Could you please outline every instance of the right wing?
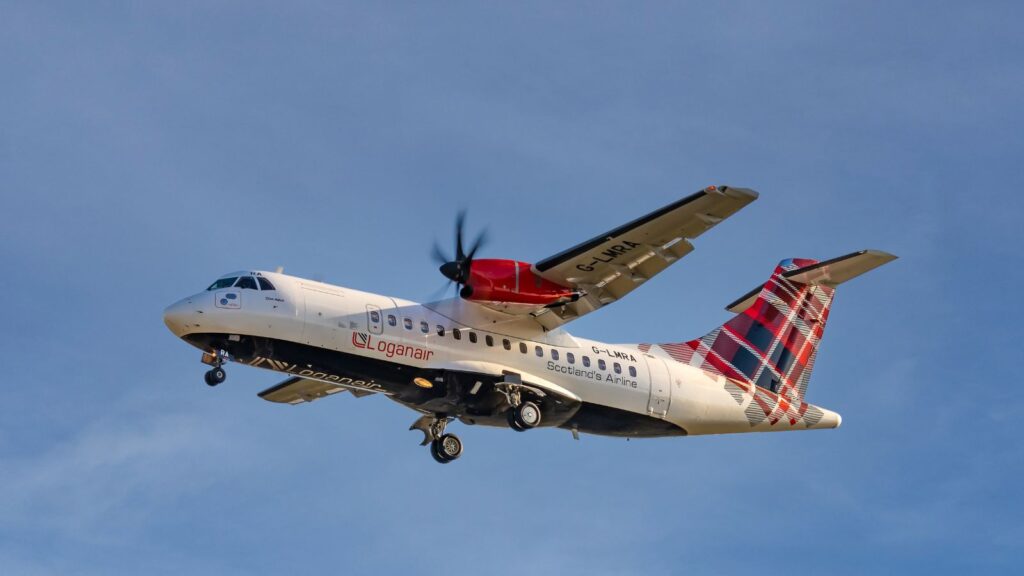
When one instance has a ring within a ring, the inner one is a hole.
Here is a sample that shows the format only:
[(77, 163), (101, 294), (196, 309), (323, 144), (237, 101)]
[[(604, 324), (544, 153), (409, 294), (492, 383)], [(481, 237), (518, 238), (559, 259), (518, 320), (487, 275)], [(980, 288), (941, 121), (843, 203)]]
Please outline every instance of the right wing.
[(293, 377), (259, 393), (258, 396), (271, 402), (292, 404), (293, 405), (305, 402), (311, 402), (327, 396), (348, 390), (357, 398), (374, 393), (366, 390), (350, 389), (327, 382), (299, 377)]
[(756, 199), (758, 195), (754, 190), (724, 186), (711, 186), (576, 246), (534, 264), (533, 269), (538, 276), (560, 285), (576, 289), (583, 295), (579, 300), (558, 307), (546, 308), (533, 313), (539, 323), (550, 329), (616, 301), (693, 250), (689, 240), (695, 238)]

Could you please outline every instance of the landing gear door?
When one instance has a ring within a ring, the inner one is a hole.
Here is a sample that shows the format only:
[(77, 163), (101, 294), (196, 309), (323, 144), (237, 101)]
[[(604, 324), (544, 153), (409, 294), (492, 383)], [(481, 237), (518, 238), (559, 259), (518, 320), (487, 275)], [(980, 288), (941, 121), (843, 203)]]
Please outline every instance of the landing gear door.
[(664, 361), (653, 357), (644, 356), (648, 366), (650, 377), (650, 394), (648, 408), (649, 414), (658, 418), (663, 418), (667, 415), (671, 399), (671, 379), (668, 367)]
[(380, 335), (383, 331), (383, 315), (380, 307), (370, 304), (366, 305), (367, 323), (368, 329), (371, 334)]

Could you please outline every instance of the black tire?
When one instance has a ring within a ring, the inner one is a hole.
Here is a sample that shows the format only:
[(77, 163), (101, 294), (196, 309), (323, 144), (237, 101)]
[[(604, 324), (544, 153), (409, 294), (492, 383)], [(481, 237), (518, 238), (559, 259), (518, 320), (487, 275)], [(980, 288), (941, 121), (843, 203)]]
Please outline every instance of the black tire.
[(540, 409), (535, 403), (527, 401), (514, 409), (514, 416), (516, 424), (525, 430), (531, 429), (536, 427), (541, 423), (542, 415)]
[(442, 464), (448, 464), (451, 460), (447, 459), (444, 455), (439, 452), (439, 443), (436, 439), (430, 443), (430, 452), (435, 461)]
[(516, 410), (512, 408), (507, 411), (506, 415), (509, 427), (515, 431), (520, 432), (524, 432), (527, 430), (521, 426), (518, 421), (516, 414)]
[(444, 434), (435, 441), (437, 446), (436, 450), (439, 456), (449, 462), (457, 459), (462, 455), (463, 447), (461, 440), (455, 434)]
[(218, 367), (207, 371), (204, 375), (204, 379), (207, 385), (211, 386), (215, 386), (223, 382), (226, 378), (226, 372), (222, 368)]

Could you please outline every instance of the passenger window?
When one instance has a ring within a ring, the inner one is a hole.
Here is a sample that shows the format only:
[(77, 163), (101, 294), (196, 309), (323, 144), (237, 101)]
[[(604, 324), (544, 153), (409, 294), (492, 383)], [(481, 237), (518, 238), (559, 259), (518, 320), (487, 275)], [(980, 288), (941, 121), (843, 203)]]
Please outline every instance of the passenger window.
[(380, 314), (379, 312), (374, 310), (370, 312), (370, 314), (371, 322), (375, 324), (379, 323), (381, 320)]
[(535, 347), (535, 352), (537, 357), (543, 357), (544, 355), (543, 349), (540, 345)]
[(409, 318), (403, 318), (403, 324), (405, 329), (408, 330), (412, 330), (413, 326), (413, 321)]
[(520, 341), (519, 345), (519, 349), (522, 354), (526, 354), (528, 350), (526, 343)]
[(393, 327), (397, 326), (397, 320), (396, 316), (392, 315), (389, 314), (387, 318), (389, 326)]
[(575, 357), (573, 353), (567, 353), (566, 356), (567, 361), (570, 365), (575, 363)]
[(591, 363), (590, 359), (587, 355), (582, 357), (582, 362), (585, 367), (590, 367)]
[(599, 369), (603, 371), (606, 370), (606, 363), (603, 359), (599, 359), (598, 361), (598, 365)]
[(617, 374), (621, 374), (622, 370), (621, 369), (621, 365), (617, 362), (613, 363), (614, 368), (614, 372)]
[(492, 336), (490, 335), (486, 335), (485, 337), (485, 341), (487, 346), (492, 347), (494, 344), (494, 340)]
[(503, 339), (503, 346), (505, 350), (511, 350), (511, 342), (507, 339)]
[(258, 282), (261, 290), (266, 291), (271, 291), (276, 289), (266, 278), (262, 277), (257, 277)]
[(474, 332), (470, 332), (468, 333), (469, 341), (472, 343), (477, 343), (478, 339), (477, 334)]
[(552, 349), (551, 352), (551, 358), (554, 360), (559, 360), (559, 353), (556, 349)]
[(253, 277), (245, 276), (239, 279), (235, 287), (242, 289), (247, 289), (258, 290), (258, 288), (255, 280)]
[(426, 321), (421, 321), (420, 324), (420, 328), (421, 332), (425, 334), (429, 333), (430, 330), (429, 325)]
[(237, 277), (230, 277), (217, 280), (208, 287), (207, 291), (224, 288), (231, 287), (237, 279)]
[(452, 333), (454, 339), (457, 340), (461, 340), (461, 332), (458, 328), (453, 328)]
[(633, 366), (629, 366), (628, 369), (629, 373), (631, 377), (635, 377), (637, 376), (637, 372), (635, 367)]
[(445, 336), (445, 328), (441, 325), (437, 325), (436, 328), (437, 335), (442, 337)]

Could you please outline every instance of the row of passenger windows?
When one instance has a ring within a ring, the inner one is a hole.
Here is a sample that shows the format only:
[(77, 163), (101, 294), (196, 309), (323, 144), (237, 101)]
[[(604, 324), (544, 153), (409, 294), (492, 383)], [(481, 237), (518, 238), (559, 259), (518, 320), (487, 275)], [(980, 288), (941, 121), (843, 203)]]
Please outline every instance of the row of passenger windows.
[[(478, 336), (476, 332), (470, 331), (464, 331), (456, 328), (451, 330), (451, 335), (456, 340), (462, 340), (464, 333), (469, 342), (478, 343)], [(410, 331), (414, 329), (414, 321), (409, 318), (402, 318), (403, 327)], [(419, 330), (424, 334), (428, 334), (431, 326), (425, 321), (419, 321)], [(388, 314), (387, 319), (388, 326), (397, 327), (398, 323), (398, 317)], [(564, 357), (569, 364), (575, 364), (577, 359), (575, 353), (567, 352)], [(504, 337), (501, 341), (502, 347), (508, 351), (512, 351), (512, 341)], [(518, 349), (521, 354), (526, 354), (530, 351), (526, 342), (518, 342)], [(591, 360), (589, 356), (584, 355), (579, 358), (583, 366), (588, 368), (592, 366)], [(495, 346), (495, 338), (488, 334), (484, 336), (484, 343), (490, 347)], [(535, 345), (534, 352), (537, 357), (545, 357), (545, 352), (543, 346)], [(612, 368), (615, 374), (622, 374), (622, 365), (618, 362), (612, 362)], [(597, 368), (604, 371), (608, 369), (606, 361), (602, 359), (597, 359)], [(444, 337), (446, 333), (445, 327), (437, 324), (435, 329), (438, 336)], [(560, 359), (560, 354), (558, 350), (550, 349), (550, 358), (556, 361)], [(628, 372), (631, 377), (637, 377), (637, 372), (635, 366), (627, 366)], [(379, 312), (371, 311), (371, 321), (379, 322)]]

